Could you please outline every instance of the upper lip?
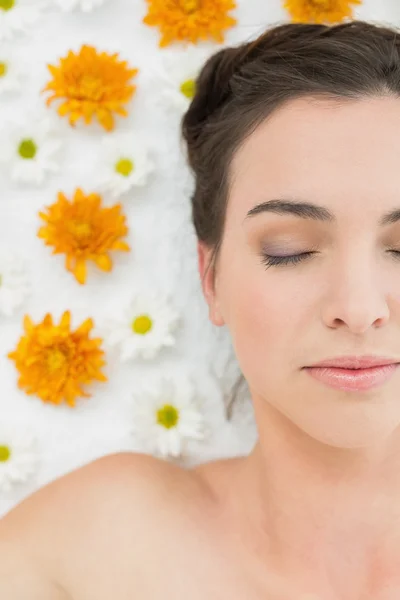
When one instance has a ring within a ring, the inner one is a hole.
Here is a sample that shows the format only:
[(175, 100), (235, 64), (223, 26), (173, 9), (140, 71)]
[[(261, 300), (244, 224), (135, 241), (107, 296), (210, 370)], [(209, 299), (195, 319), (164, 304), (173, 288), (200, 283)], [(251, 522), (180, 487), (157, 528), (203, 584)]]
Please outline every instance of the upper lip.
[(332, 367), (352, 369), (358, 369), (374, 367), (397, 363), (400, 361), (393, 357), (370, 355), (365, 355), (363, 356), (347, 356), (333, 357), (311, 365), (311, 367)]

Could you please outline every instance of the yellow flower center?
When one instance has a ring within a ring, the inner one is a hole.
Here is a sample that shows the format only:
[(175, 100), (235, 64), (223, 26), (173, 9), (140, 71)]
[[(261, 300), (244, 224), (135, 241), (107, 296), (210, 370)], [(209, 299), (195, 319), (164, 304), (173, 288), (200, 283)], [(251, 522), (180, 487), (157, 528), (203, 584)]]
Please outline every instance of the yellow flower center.
[(60, 369), (65, 365), (66, 361), (66, 355), (58, 348), (51, 348), (47, 356), (47, 360), (46, 361), (48, 370), (52, 373)]
[(3, 282), (3, 277), (0, 273), (0, 288)]
[(179, 414), (177, 409), (172, 405), (165, 405), (157, 411), (157, 423), (163, 426), (168, 429), (176, 426), (179, 418)]
[(8, 461), (11, 455), (11, 451), (9, 447), (0, 445), (0, 462), (4, 462)]
[(180, 89), (181, 93), (187, 98), (192, 100), (194, 96), (196, 91), (196, 83), (194, 79), (188, 79), (181, 84)]
[(133, 161), (127, 158), (122, 158), (116, 163), (115, 168), (116, 172), (125, 177), (129, 176), (133, 170), (134, 169), (134, 165)]
[(13, 8), (15, 4), (15, 0), (0, 0), (0, 9), (7, 11)]
[(91, 236), (93, 231), (90, 223), (72, 220), (67, 227), (69, 231), (72, 235), (78, 242), (83, 243), (87, 241)]
[(144, 335), (150, 331), (152, 327), (152, 322), (150, 318), (146, 315), (142, 315), (136, 318), (135, 318), (133, 322), (132, 323), (132, 329), (134, 333)]
[(190, 14), (191, 14), (197, 11), (200, 7), (200, 0), (178, 0), (180, 6), (184, 11), (185, 13)]
[(18, 152), (20, 156), (24, 159), (33, 159), (35, 156), (37, 151), (37, 147), (33, 140), (31, 139), (25, 139), (20, 142), (18, 149)]
[(7, 71), (7, 64), (3, 62), (0, 62), (0, 77), (2, 77), (6, 75)]
[(89, 99), (96, 102), (102, 100), (104, 93), (104, 81), (97, 77), (90, 74), (84, 74), (79, 81), (79, 93), (80, 97), (84, 97), (85, 99)]

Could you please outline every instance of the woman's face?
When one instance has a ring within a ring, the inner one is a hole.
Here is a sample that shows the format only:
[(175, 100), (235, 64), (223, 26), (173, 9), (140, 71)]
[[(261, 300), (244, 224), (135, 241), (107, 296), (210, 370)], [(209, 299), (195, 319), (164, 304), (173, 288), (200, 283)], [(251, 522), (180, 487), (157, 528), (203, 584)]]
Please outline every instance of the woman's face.
[[(339, 356), (372, 354), (388, 356), (400, 361), (400, 221), (382, 226), (379, 222), (384, 213), (400, 208), (400, 100), (388, 97), (348, 102), (302, 99), (292, 101), (276, 112), (253, 133), (237, 152), (232, 167), (232, 181), (223, 240), (213, 288), (211, 269), (204, 281), (203, 288), (210, 310), (210, 318), (215, 325), (227, 325), (231, 334), (237, 358), (249, 385), (257, 415), (271, 405), (306, 433), (322, 442), (339, 447), (360, 447), (370, 445), (391, 434), (400, 423), (400, 368), (382, 386), (362, 392), (350, 392), (332, 388), (314, 379), (305, 368), (325, 359)], [(262, 212), (246, 216), (256, 205), (278, 199), (324, 206), (325, 219), (297, 216), (291, 213)], [(283, 257), (305, 253), (314, 252), (295, 264), (266, 267), (264, 254)], [(203, 276), (210, 252), (199, 243), (199, 269)]]

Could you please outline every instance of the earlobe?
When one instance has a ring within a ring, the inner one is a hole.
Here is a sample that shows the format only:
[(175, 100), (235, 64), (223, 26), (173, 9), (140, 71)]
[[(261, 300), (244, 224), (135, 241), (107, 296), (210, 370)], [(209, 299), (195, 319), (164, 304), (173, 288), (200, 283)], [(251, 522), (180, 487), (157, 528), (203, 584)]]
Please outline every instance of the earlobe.
[(209, 307), (209, 317), (212, 323), (217, 326), (221, 326), (225, 324), (221, 314), (218, 309), (218, 302), (215, 289), (214, 280), (214, 270), (213, 266), (209, 266), (212, 254), (212, 251), (201, 242), (198, 242), (198, 264), (203, 293)]
[(216, 326), (224, 326), (225, 322), (223, 318), (220, 313), (215, 307), (213, 308), (210, 307), (209, 313), (209, 317), (212, 323)]

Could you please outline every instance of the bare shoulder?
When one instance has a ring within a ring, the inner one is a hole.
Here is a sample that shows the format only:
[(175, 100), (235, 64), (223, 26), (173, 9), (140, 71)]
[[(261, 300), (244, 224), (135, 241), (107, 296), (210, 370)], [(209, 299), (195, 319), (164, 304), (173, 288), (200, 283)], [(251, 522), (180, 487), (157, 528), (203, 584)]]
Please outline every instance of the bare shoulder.
[(122, 452), (102, 457), (69, 472), (52, 481), (38, 490), (15, 507), (0, 521), (0, 531), (2, 541), (12, 535), (15, 530), (33, 531), (39, 526), (51, 529), (56, 525), (61, 525), (61, 515), (68, 520), (78, 518), (81, 511), (89, 509), (91, 514), (100, 516), (106, 512), (110, 513), (116, 508), (121, 509), (125, 501), (131, 505), (133, 490), (135, 502), (139, 502), (145, 498), (149, 500), (157, 487), (161, 487), (171, 481), (169, 476), (183, 478), (183, 470), (171, 464), (148, 455), (137, 453)]
[[(11, 583), (12, 572), (17, 573), (22, 568), (31, 572), (38, 598), (45, 599), (48, 587), (48, 598), (73, 598), (77, 600), (92, 597), (94, 585), (104, 592), (110, 584), (110, 568), (113, 572), (112, 582), (119, 581), (119, 596), (112, 588), (109, 595), (121, 598), (129, 597), (142, 554), (144, 539), (149, 543), (157, 534), (157, 521), (162, 522), (167, 511), (171, 520), (190, 496), (196, 506), (203, 494), (202, 483), (193, 473), (163, 460), (145, 454), (122, 452), (100, 458), (53, 481), (30, 496), (8, 513), (0, 522), (0, 548), (8, 554), (8, 565), (0, 567)], [(14, 590), (7, 588), (3, 591), (0, 576), (0, 597), (19, 600), (25, 596), (17, 596), (17, 580)], [(31, 599), (36, 598), (34, 591), (35, 587), (31, 587)]]

